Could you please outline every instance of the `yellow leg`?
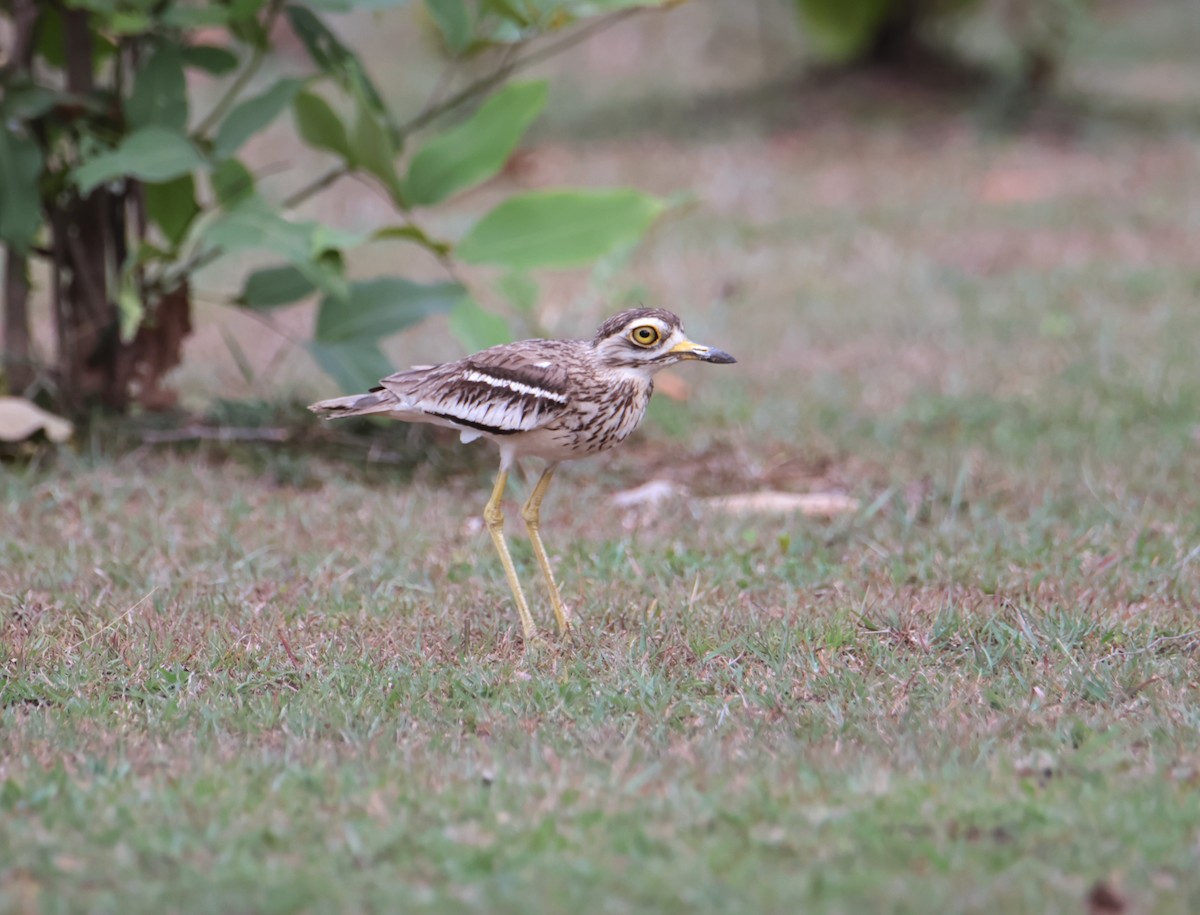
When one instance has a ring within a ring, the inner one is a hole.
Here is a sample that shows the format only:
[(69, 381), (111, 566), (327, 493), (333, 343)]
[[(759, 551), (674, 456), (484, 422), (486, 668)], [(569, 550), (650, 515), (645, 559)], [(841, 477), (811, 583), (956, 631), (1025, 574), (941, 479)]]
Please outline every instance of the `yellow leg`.
[(551, 464), (543, 473), (522, 510), (522, 516), (526, 525), (534, 552), (547, 584), (550, 598), (559, 627), (560, 634), (564, 635), (569, 631), (570, 621), (556, 584), (547, 554), (540, 536), (540, 506), (556, 466)]
[(502, 469), (498, 473), (491, 497), (485, 507), (483, 516), (500, 558), (518, 610), (526, 643), (536, 640), (537, 630), (524, 595), (503, 534), (503, 513), (501, 507), (501, 501), (507, 482), (507, 471)]

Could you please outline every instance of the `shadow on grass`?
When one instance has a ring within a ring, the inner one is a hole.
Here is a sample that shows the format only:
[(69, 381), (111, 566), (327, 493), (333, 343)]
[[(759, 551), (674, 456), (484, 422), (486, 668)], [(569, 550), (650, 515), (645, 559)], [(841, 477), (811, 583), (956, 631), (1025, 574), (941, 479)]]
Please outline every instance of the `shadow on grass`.
[[(216, 465), (233, 462), (272, 479), (277, 485), (304, 488), (320, 486), (323, 478), (312, 470), (313, 461), (336, 465), (342, 478), (370, 484), (394, 484), (408, 482), (420, 468), (434, 480), (495, 470), (495, 454), (487, 449), (462, 447), (455, 432), (417, 424), (398, 423), (367, 417), (331, 423), (316, 418), (299, 402), (250, 400), (244, 401), (218, 400), (203, 415), (177, 410), (121, 417), (97, 412), (80, 422), (70, 453), (70, 459), (98, 463), (112, 462), (131, 455), (175, 453)], [(11, 463), (50, 469), (67, 459), (65, 453), (48, 447), (29, 447), (7, 456)]]
[(903, 76), (889, 69), (811, 68), (753, 85), (699, 95), (664, 95), (614, 100), (603, 105), (561, 114), (550, 123), (534, 131), (535, 139), (576, 142), (625, 140), (649, 136), (666, 137), (682, 142), (718, 142), (737, 135), (764, 136), (780, 133), (818, 131), (840, 126), (902, 127), (913, 131), (932, 130), (965, 119), (982, 131), (1070, 134), (1099, 130), (1154, 137), (1182, 131), (1200, 131), (1200, 101), (1150, 104), (1145, 99), (1125, 98), (1066, 88), (1033, 93), (1017, 79), (970, 69)]

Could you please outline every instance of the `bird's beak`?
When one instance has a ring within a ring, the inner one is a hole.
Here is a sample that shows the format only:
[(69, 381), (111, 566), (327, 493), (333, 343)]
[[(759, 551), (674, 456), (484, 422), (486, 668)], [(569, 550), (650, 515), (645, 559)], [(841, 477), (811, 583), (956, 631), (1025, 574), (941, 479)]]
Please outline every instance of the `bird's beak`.
[(728, 364), (735, 363), (736, 359), (728, 353), (719, 349), (702, 345), (686, 339), (671, 348), (670, 353), (677, 354), (684, 360), (695, 360), (721, 364)]

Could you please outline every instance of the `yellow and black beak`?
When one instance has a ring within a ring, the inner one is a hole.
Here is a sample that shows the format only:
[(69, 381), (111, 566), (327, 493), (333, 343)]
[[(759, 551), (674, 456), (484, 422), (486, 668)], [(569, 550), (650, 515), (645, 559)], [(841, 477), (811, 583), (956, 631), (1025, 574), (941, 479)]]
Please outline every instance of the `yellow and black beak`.
[(671, 348), (670, 353), (679, 355), (681, 359), (701, 361), (720, 364), (731, 364), (737, 361), (733, 356), (723, 350), (702, 345), (685, 339)]

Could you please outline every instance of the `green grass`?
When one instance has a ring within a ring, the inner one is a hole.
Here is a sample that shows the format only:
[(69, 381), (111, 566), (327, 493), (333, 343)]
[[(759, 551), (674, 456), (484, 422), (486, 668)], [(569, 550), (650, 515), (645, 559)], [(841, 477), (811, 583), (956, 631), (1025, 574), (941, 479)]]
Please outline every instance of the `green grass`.
[[(827, 112), (787, 121), (775, 101), (761, 135), (671, 141), (648, 126), (570, 151), (578, 172), (668, 193), (687, 175), (699, 202), (661, 227), (632, 266), (649, 303), (676, 307), (696, 337), (741, 356), (738, 366), (687, 368), (689, 401), (656, 400), (646, 432), (613, 456), (564, 468), (547, 498), (543, 530), (579, 629), (570, 642), (525, 652), (499, 564), (477, 519), (489, 491), (492, 455), (480, 444), (461, 452), (395, 431), (382, 442), (406, 462), (394, 468), (294, 445), (116, 446), (100, 426), (67, 451), (0, 467), (0, 911), (474, 911), (1083, 912), (1092, 887), (1104, 883), (1138, 913), (1200, 911), (1200, 400), (1197, 223), (1195, 116), (1148, 134), (1084, 109), (1069, 126), (1004, 138), (980, 134), (970, 113), (904, 123)], [(707, 497), (765, 489), (848, 491), (862, 508), (831, 520), (720, 514)], [(1131, 78), (1144, 105), (1160, 45), (1199, 98), (1200, 74), (1162, 13), (1137, 19), (1138, 45), (1108, 70), (1107, 88)], [(194, 398), (235, 374), (203, 323), (180, 384)], [(690, 493), (650, 511), (620, 512), (609, 497), (650, 477), (686, 484)], [(606, 309), (582, 281), (564, 293), (563, 333), (584, 333)], [(540, 620), (552, 625), (512, 492), (510, 538)], [(435, 323), (400, 343), (416, 360), (447, 347)], [(256, 421), (224, 406), (226, 422)]]

